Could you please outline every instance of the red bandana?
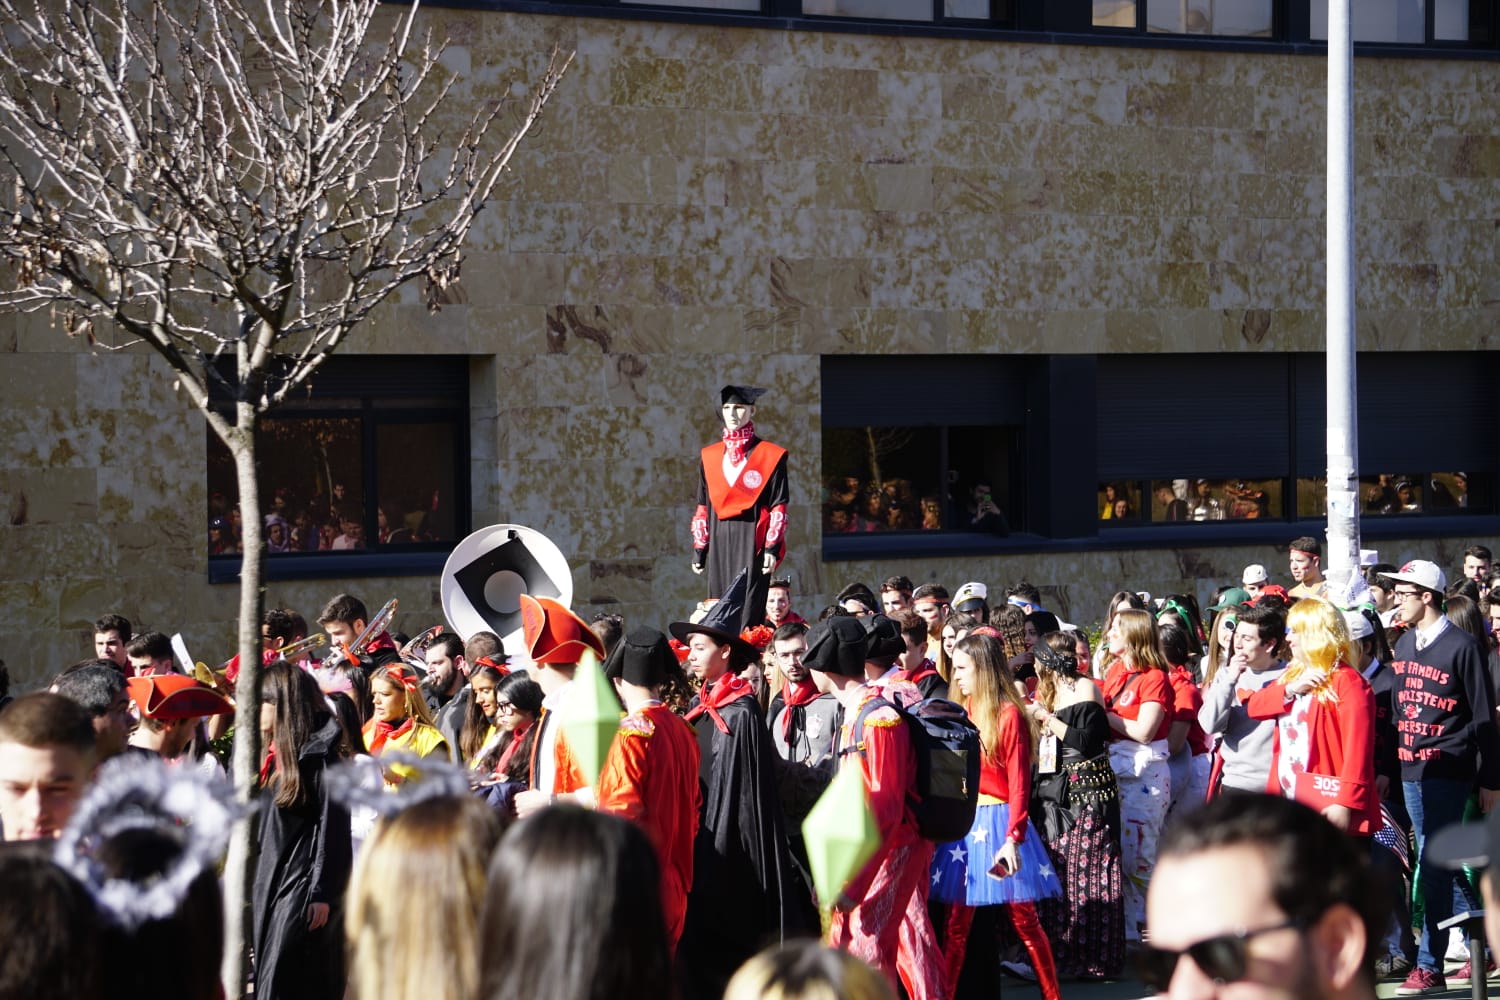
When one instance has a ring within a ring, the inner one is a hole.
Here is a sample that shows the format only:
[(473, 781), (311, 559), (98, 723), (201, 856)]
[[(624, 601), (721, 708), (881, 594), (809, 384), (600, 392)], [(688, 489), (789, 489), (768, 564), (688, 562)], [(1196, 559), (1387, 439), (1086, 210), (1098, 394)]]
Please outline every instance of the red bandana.
[(783, 719), (783, 739), (791, 742), (794, 715), (806, 715), (795, 711), (817, 699), (821, 694), (812, 680), (808, 678), (801, 682), (788, 681), (781, 693), (786, 709)]
[(730, 461), (736, 465), (744, 461), (746, 447), (755, 433), (753, 422), (748, 422), (736, 430), (724, 429), (722, 439), (726, 447)]
[(703, 688), (699, 693), (699, 703), (687, 712), (685, 717), (687, 721), (692, 722), (707, 712), (721, 733), (729, 733), (729, 728), (720, 714), (719, 710), (737, 700), (744, 697), (754, 697), (753, 687), (746, 680), (732, 673), (727, 672), (715, 682)]
[(368, 750), (371, 755), (377, 754), (388, 740), (398, 738), (410, 732), (414, 726), (414, 719), (408, 715), (399, 725), (394, 725), (386, 721), (377, 721), (375, 727), (374, 734)]

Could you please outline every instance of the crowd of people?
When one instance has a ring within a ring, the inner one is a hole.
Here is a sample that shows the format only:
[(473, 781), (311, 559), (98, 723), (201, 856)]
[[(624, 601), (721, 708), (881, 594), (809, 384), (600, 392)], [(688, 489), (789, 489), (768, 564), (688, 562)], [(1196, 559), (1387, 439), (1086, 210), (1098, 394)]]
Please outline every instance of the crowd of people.
[[(1131, 954), (1144, 981), (1170, 997), (1194, 981), (1274, 975), (1256, 957), (1293, 946), (1277, 936), (1334, 921), (1317, 946), (1345, 940), (1291, 996), (1372, 996), (1376, 977), (1400, 979), (1397, 995), (1429, 995), (1495, 969), (1477, 953), (1449, 972), (1448, 917), (1478, 900), (1463, 870), (1426, 861), (1427, 840), (1500, 798), (1496, 641), (1500, 593), (1489, 549), (1471, 546), (1455, 584), (1431, 561), (1371, 565), (1337, 594), (1324, 577), (1317, 540), (1291, 541), (1284, 587), (1257, 563), (1200, 607), (1194, 594), (1115, 593), (1093, 630), (1065, 623), (1032, 584), (852, 583), (807, 620), (786, 580), (772, 580), (760, 625), (728, 596), (663, 629), (602, 614), (590, 622), (551, 598), (521, 596), (524, 654), (509, 658), (496, 634), (373, 630), (365, 603), (340, 593), (315, 616), (334, 652), (320, 660), (296, 611), (268, 610), (262, 626), (261, 759), (250, 931), (257, 998), (503, 998), (831, 996), (934, 1000), (995, 995), (1002, 970), (1034, 980), (1048, 1000), (1069, 980), (1123, 977)], [(9, 945), (0, 961), (0, 996), (107, 996), (123, 964), (108, 957), (166, 941), (195, 960), (151, 972), (150, 986), (171, 996), (216, 998), (224, 905), (215, 874), (240, 809), (224, 783), (238, 662), (192, 676), (164, 636), (111, 613), (95, 622), (95, 655), (0, 708), (0, 886), (27, 906), (0, 905)], [(819, 833), (803, 823), (841, 768), (860, 777), (877, 835), (834, 898), (817, 898), (810, 873)], [(582, 662), (599, 659), (623, 716), (598, 774), (589, 773), (563, 722)], [(971, 735), (979, 757), (972, 788), (940, 788), (928, 724)], [(1337, 886), (1328, 900), (1283, 878), (1322, 863)], [(1244, 892), (1229, 891), (1222, 870), (1231, 861), (1248, 873)], [(1204, 915), (1209, 893), (1242, 916)]]

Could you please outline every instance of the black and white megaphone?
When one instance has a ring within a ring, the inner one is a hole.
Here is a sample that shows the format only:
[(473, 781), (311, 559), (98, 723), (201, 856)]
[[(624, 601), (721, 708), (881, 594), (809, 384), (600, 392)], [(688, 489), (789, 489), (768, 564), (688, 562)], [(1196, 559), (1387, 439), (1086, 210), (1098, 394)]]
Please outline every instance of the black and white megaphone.
[(519, 597), (522, 593), (553, 598), (565, 606), (572, 604), (572, 575), (566, 559), (559, 547), (539, 531), (516, 524), (497, 524), (473, 532), (457, 545), (445, 563), (439, 588), (445, 618), (465, 641), (476, 632), (490, 631), (500, 636), (508, 655), (525, 657)]

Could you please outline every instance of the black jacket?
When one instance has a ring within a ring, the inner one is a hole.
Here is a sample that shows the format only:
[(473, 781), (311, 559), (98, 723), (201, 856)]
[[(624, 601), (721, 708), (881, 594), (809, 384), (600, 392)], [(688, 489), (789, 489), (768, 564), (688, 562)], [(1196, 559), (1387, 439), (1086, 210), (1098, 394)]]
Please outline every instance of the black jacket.
[[(343, 936), (343, 900), (352, 865), (349, 812), (329, 800), (323, 778), (326, 768), (338, 761), (339, 723), (331, 716), (300, 751), (297, 762), (306, 795), (302, 805), (278, 809), (269, 786), (262, 797), (258, 825), (258, 851), (253, 894), (253, 910), (257, 1000), (343, 1000), (346, 977)], [(308, 931), (306, 912), (312, 902), (330, 905), (330, 920), (317, 931)]]

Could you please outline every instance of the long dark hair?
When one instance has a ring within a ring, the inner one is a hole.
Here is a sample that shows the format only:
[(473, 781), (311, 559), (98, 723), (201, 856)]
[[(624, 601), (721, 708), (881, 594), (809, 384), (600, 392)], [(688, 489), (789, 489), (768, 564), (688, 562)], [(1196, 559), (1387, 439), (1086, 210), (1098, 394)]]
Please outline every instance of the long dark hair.
[[(502, 678), (496, 688), (496, 698), (509, 701), (517, 710), (535, 716), (540, 713), (544, 694), (540, 686), (525, 671), (519, 671)], [(503, 778), (510, 781), (527, 781), (530, 758), (538, 727), (534, 723), (519, 737), (521, 744), (512, 755)], [(476, 770), (488, 771), (517, 737), (513, 731), (504, 733), (483, 761), (476, 762)]]
[[(104, 935), (105, 962), (115, 996), (149, 996), (158, 991), (182, 1000), (217, 1000), (220, 995), (219, 967), (224, 945), (222, 896), (216, 874), (209, 868), (192, 880), (173, 914), (145, 922), (131, 931), (110, 927)], [(110, 878), (127, 880), (143, 886), (164, 875), (183, 850), (181, 842), (165, 829), (140, 828), (123, 830), (102, 842), (96, 856)], [(174, 957), (169, 962), (141, 962), (141, 955), (170, 955)]]
[(276, 759), (276, 767), (269, 781), (274, 793), (274, 804), (279, 808), (289, 808), (303, 804), (310, 791), (304, 787), (298, 762), (300, 751), (332, 716), (316, 682), (310, 674), (284, 660), (279, 660), (267, 667), (263, 679), (262, 702), (273, 706), (274, 711), (271, 743)]
[[(459, 763), (466, 764), (474, 758), (482, 748), (492, 722), (485, 716), (476, 696), (471, 692), (466, 707), (459, 738)], [(488, 665), (474, 667), (470, 675), (470, 681), (476, 678), (485, 678), (494, 683), (498, 694), (500, 682), (504, 679), (501, 674), (495, 667)]]
[(503, 838), (490, 867), (481, 933), (483, 963), (480, 994), (488, 1000), (655, 1000), (673, 995), (671, 964), (659, 892), (659, 863), (647, 837), (635, 824), (615, 816), (567, 805), (548, 808), (521, 821)]

